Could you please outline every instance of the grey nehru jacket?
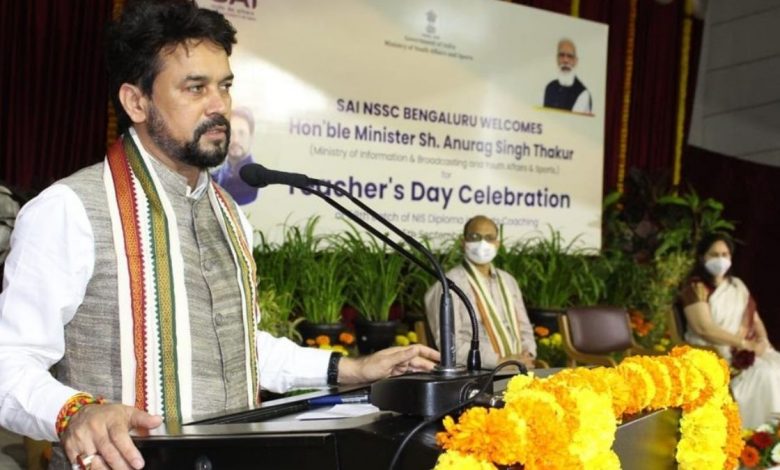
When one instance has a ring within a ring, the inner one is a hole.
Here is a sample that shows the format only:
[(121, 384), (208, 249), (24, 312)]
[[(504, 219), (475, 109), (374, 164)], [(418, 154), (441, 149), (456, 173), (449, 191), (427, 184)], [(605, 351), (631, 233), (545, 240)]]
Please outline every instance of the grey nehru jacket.
[[(153, 166), (176, 213), (185, 273), (192, 339), (193, 419), (240, 409), (247, 407), (243, 325), (240, 294), (236, 279), (236, 270), (228, 243), (206, 193), (195, 199), (187, 196), (186, 179), (153, 159)], [(116, 263), (105, 190), (102, 182), (103, 162), (84, 169), (61, 181), (78, 195), (85, 207), (93, 232), (95, 245), (95, 263), (93, 275), (87, 286), (86, 294), (72, 321), (65, 326), (65, 356), (55, 367), (57, 378), (67, 385), (117, 402), (121, 400), (121, 372)]]

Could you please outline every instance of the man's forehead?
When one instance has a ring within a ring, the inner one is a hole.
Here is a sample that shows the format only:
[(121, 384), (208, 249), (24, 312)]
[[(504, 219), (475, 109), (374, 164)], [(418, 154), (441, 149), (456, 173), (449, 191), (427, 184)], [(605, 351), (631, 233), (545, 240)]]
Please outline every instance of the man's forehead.
[(478, 219), (471, 222), (467, 230), (468, 232), (481, 233), (490, 233), (497, 232), (497, 228), (491, 220), (487, 219)]
[(161, 73), (167, 72), (189, 77), (193, 77), (217, 80), (221, 80), (231, 74), (227, 53), (221, 46), (210, 41), (204, 40), (187, 40), (186, 42), (168, 45), (160, 51)]
[(575, 47), (573, 43), (569, 41), (562, 41), (559, 43), (558, 50), (574, 51)]

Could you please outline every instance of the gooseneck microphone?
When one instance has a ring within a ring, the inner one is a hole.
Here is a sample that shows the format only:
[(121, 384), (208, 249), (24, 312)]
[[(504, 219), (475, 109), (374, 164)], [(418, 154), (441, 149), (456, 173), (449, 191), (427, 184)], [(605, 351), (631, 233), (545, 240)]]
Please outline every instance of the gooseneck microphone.
[[(426, 271), (436, 276), (442, 284), (444, 293), (451, 287), (463, 299), (472, 320), (472, 349), (477, 351), (474, 356), (475, 368), (466, 370), (456, 368), (454, 361), (454, 329), (451, 302), (447, 302), (449, 295), (442, 297), (441, 323), (447, 326), (441, 328), (442, 344), (441, 352), (442, 358), (441, 365), (432, 373), (412, 373), (383, 379), (371, 385), (371, 403), (383, 410), (390, 410), (405, 414), (431, 417), (460, 405), (465, 388), (477, 386), (488, 392), (492, 390), (492, 374), (479, 369), (477, 317), (466, 295), (450, 280), (446, 278), (440, 264), (425, 247), (338, 186), (300, 174), (280, 172), (269, 170), (258, 164), (248, 164), (239, 171), (240, 175), (246, 183), (256, 187), (264, 187), (270, 184), (281, 184), (293, 186), (316, 195)], [(315, 187), (323, 185), (348, 198), (425, 255), (436, 269), (435, 271), (388, 237)], [(453, 345), (445, 350), (444, 344)], [(470, 350), (470, 363), (473, 354)]]
[(250, 163), (239, 169), (239, 175), (244, 182), (253, 187), (260, 188), (275, 184), (287, 185), (301, 188), (305, 188), (317, 182), (304, 174), (271, 170), (259, 164), (254, 163)]
[[(446, 277), (441, 266), (430, 251), (423, 245), (344, 189), (327, 181), (311, 178), (303, 174), (270, 170), (259, 164), (251, 163), (241, 168), (239, 174), (246, 183), (255, 187), (264, 187), (271, 184), (279, 184), (293, 186), (313, 193), (344, 214), (431, 275), (437, 277), (442, 284), (443, 288), (440, 310), (440, 345), (442, 354), (441, 369), (444, 374), (456, 371), (454, 355), (455, 350), (454, 339), (454, 322), (451, 299), (448, 289), (453, 290), (463, 302), (469, 314), (472, 332), (472, 336), (467, 361), (467, 370), (479, 370), (481, 366), (479, 347), (477, 316), (465, 293), (452, 281)], [(380, 232), (337, 202), (312, 186), (326, 186), (336, 193), (349, 199), (399, 236), (411, 246), (423, 254), (436, 269), (435, 271), (384, 234)]]

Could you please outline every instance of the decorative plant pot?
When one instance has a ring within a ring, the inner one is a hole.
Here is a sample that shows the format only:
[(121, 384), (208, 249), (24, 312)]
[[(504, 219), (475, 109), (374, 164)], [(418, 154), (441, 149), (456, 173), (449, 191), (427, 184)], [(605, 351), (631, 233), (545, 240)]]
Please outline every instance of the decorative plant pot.
[(323, 335), (328, 337), (331, 345), (338, 344), (340, 334), (345, 331), (345, 326), (341, 323), (311, 323), (308, 321), (303, 321), (297, 326), (298, 330), (302, 337), (302, 345), (307, 345), (306, 340), (310, 339), (314, 340), (319, 336)]
[(535, 326), (542, 326), (548, 329), (551, 334), (559, 331), (558, 322), (557, 318), (559, 314), (564, 312), (564, 309), (550, 308), (540, 308), (535, 307), (527, 309), (530, 321)]
[(394, 320), (388, 321), (368, 321), (359, 318), (355, 324), (355, 329), (357, 341), (357, 347), (360, 354), (369, 354), (393, 346), (398, 326), (398, 321)]

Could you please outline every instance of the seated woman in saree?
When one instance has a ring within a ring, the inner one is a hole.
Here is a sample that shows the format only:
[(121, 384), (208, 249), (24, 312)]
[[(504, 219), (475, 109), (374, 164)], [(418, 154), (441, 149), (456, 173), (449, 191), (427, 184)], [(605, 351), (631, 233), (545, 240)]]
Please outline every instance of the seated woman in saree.
[(687, 323), (685, 338), (690, 344), (711, 346), (734, 367), (744, 369), (731, 380), (732, 393), (739, 406), (743, 427), (754, 428), (769, 421), (772, 412), (780, 412), (780, 355), (768, 341), (766, 330), (756, 308), (756, 304), (744, 283), (738, 278), (728, 274), (734, 249), (733, 243), (729, 237), (719, 234), (713, 234), (703, 238), (696, 249), (696, 264), (682, 289), (681, 298)]

